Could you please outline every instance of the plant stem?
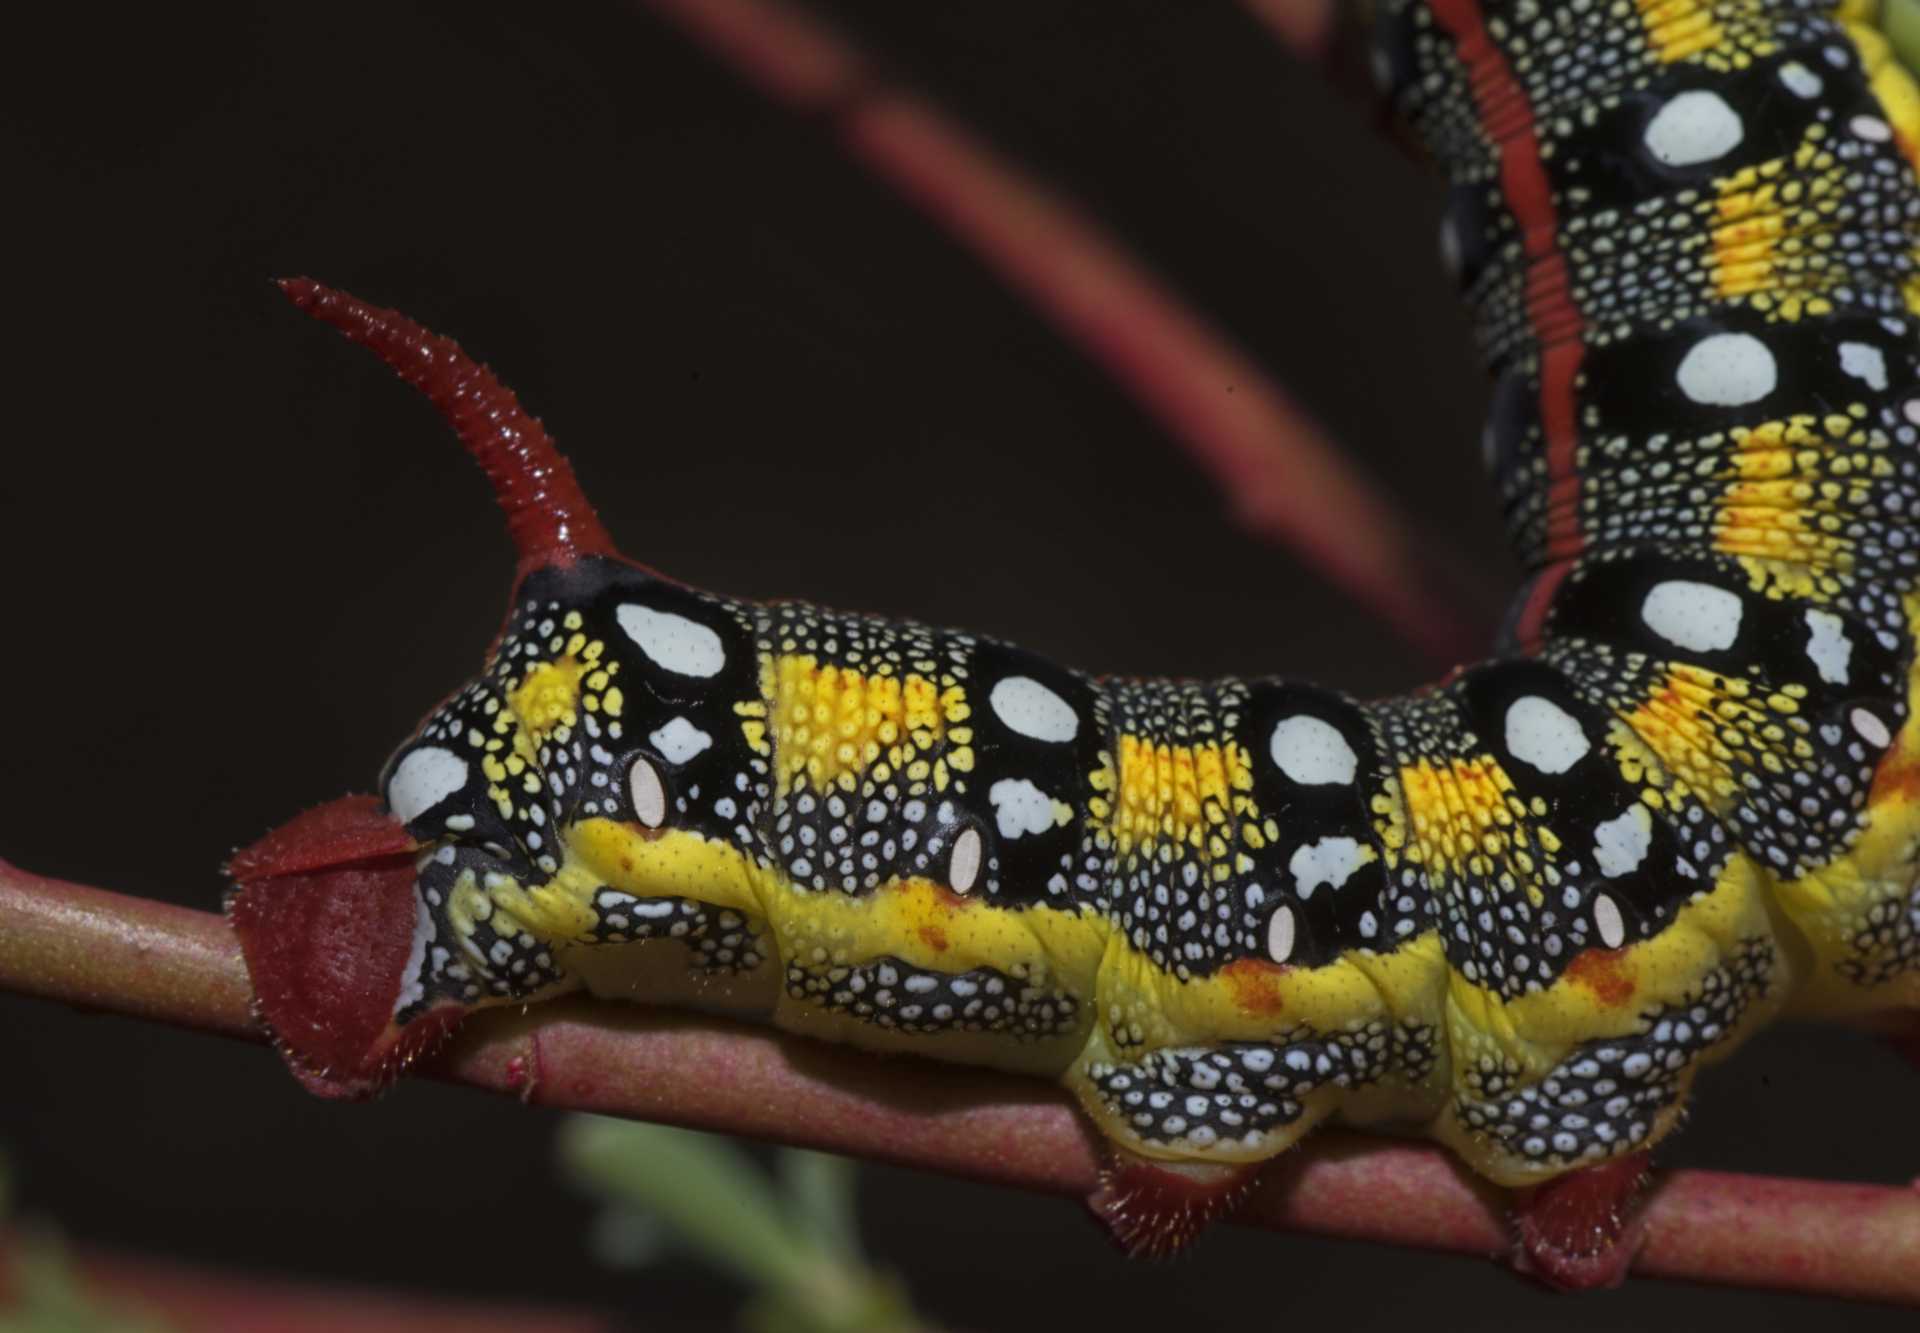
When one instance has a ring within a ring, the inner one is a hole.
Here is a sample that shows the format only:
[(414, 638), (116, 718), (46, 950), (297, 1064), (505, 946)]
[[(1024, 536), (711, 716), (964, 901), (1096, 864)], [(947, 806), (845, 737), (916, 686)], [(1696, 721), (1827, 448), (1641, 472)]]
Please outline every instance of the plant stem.
[[(1033, 1079), (867, 1055), (725, 1020), (580, 1000), (481, 1015), (425, 1073), (546, 1105), (724, 1132), (1084, 1199), (1098, 1183), (1097, 1141), (1057, 1087)], [(1659, 1177), (1647, 1201), (1649, 1236), (1633, 1267), (1646, 1275), (1920, 1304), (1920, 1190), (1678, 1170)], [(0, 862), (0, 989), (258, 1041), (244, 965), (220, 917), (31, 875)], [(1511, 1245), (1503, 1195), (1470, 1177), (1440, 1149), (1323, 1130), (1275, 1162), (1235, 1219), (1241, 1223), (1486, 1256), (1503, 1255)]]
[[(881, 78), (862, 51), (819, 19), (779, 0), (642, 0), (773, 100), (826, 119), (849, 155), (913, 204), (1024, 298), (1178, 440), (1219, 484), (1238, 520), (1250, 531), (1288, 545), (1435, 659), (1448, 666), (1476, 657), (1492, 637), (1492, 616), (1463, 596), (1417, 523), (1384, 496), (1254, 362), (1073, 202), (1024, 173), (925, 97)], [(1316, 50), (1331, 38), (1330, 5), (1295, 0), (1267, 4), (1261, 17), (1298, 48)]]

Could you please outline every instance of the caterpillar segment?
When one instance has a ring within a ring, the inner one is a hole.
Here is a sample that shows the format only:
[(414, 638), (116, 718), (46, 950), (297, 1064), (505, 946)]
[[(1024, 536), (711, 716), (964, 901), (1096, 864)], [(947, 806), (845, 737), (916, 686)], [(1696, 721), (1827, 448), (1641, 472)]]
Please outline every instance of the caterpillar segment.
[(381, 774), (379, 799), (324, 806), (235, 858), (230, 906), (267, 1020), (310, 1088), (365, 1095), (472, 1011), (574, 990), (759, 1013), (790, 1032), (1062, 1079), (1114, 1149), (1096, 1211), (1132, 1250), (1166, 1253), (1242, 1195), (1258, 1168), (1326, 1119), (1436, 1139), (1515, 1197), (1524, 1262), (1553, 1282), (1599, 1285), (1624, 1272), (1647, 1152), (1679, 1123), (1694, 1075), (1782, 1012), (1861, 1022), (1920, 1007), (1920, 730), (1912, 711), (1920, 470), (1919, 96), (1857, 5), (1719, 0), (1559, 4), (1384, 0), (1375, 6), (1375, 74), (1450, 181), (1442, 246), (1475, 310), (1495, 393), (1484, 446), (1527, 578), (1494, 655), (1421, 692), (1369, 703), (1279, 678), (1201, 682), (1093, 678), (989, 637), (792, 603), (755, 604), (692, 590), (617, 555), (548, 438), (481, 367), (403, 318), (304, 281), (286, 284), (296, 302), (366, 342), (437, 398), (498, 487), (523, 559), (507, 622), (481, 674), (432, 713)]

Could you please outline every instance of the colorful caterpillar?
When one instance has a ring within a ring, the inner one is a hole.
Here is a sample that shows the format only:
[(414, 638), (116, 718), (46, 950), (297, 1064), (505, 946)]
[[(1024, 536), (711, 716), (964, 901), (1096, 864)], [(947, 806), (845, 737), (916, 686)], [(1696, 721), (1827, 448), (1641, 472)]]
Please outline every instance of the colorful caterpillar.
[(1528, 578), (1493, 657), (1416, 694), (1369, 703), (1285, 680), (1098, 680), (987, 637), (789, 603), (753, 604), (696, 592), (619, 556), (546, 434), (480, 366), (403, 318), (300, 279), (283, 284), (298, 305), (370, 346), (439, 405), (495, 483), (522, 559), (511, 612), (484, 672), (432, 713), (384, 769), (380, 794), (313, 810), (234, 858), (230, 908), (265, 1016), (302, 1081), (331, 1096), (372, 1092), (473, 1010), (588, 987), (620, 995), (647, 969), (695, 970), (685, 990), (757, 1001), (781, 1028), (873, 1048), (1062, 1077), (1114, 1147), (1116, 1171), (1099, 1205), (1131, 1248), (1164, 1252), (1233, 1200), (1257, 1168), (1327, 1118), (1435, 1137), (1481, 1174), (1564, 1210), (1535, 1258), (1571, 1281), (1618, 1272), (1610, 1246), (1647, 1151), (1678, 1122), (1695, 1071), (1783, 1012), (1847, 1019), (1920, 1006), (1920, 725), (1913, 720), (1920, 404), (1920, 95), (1867, 22), (1871, 6), (1792, 0), (1381, 0), (1372, 47), (1381, 84), (1453, 182), (1442, 244), (1473, 304), (1497, 388), (1484, 444)]

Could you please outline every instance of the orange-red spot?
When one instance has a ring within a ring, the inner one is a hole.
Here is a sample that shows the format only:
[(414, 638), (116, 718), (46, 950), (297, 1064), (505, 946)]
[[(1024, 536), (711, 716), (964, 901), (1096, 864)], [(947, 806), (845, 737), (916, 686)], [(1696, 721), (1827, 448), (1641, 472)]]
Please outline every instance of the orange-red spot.
[(1231, 990), (1235, 1004), (1248, 1016), (1271, 1017), (1279, 1014), (1284, 1008), (1284, 998), (1280, 984), (1281, 978), (1292, 969), (1288, 966), (1254, 958), (1235, 960), (1222, 969), (1220, 975)]
[(1591, 948), (1575, 956), (1567, 968), (1566, 977), (1586, 988), (1605, 1006), (1615, 1008), (1623, 1007), (1631, 1001), (1636, 991), (1637, 981), (1626, 959), (1627, 949)]
[(1896, 129), (1894, 136), (1894, 142), (1901, 153), (1914, 169), (1920, 170), (1920, 149), (1910, 137)]
[(1913, 801), (1920, 798), (1920, 760), (1912, 756), (1905, 756), (1884, 764), (1874, 778), (1870, 791), (1870, 804), (1891, 801)]
[(936, 951), (944, 952), (949, 946), (949, 940), (944, 930), (936, 925), (929, 924), (919, 927), (918, 934), (921, 940), (930, 948)]
[[(969, 909), (977, 905), (975, 900), (965, 895), (957, 893), (945, 885), (930, 882), (926, 887), (929, 905), (951, 912)], [(902, 888), (912, 891), (913, 885), (902, 883)]]

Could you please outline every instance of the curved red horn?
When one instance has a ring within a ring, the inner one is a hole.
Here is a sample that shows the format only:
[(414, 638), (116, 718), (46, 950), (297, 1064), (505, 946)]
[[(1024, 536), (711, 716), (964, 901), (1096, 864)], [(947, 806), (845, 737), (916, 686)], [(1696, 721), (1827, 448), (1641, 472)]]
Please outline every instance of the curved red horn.
[(450, 339), (436, 335), (396, 311), (375, 306), (303, 277), (278, 280), (278, 285), (298, 308), (340, 330), (352, 341), (365, 344), (437, 407), (487, 474), (507, 515), (509, 532), (519, 552), (521, 573), (545, 565), (569, 563), (582, 555), (618, 555), (612, 541), (581, 490), (572, 469), (539, 422), (522, 408), (514, 394)]

